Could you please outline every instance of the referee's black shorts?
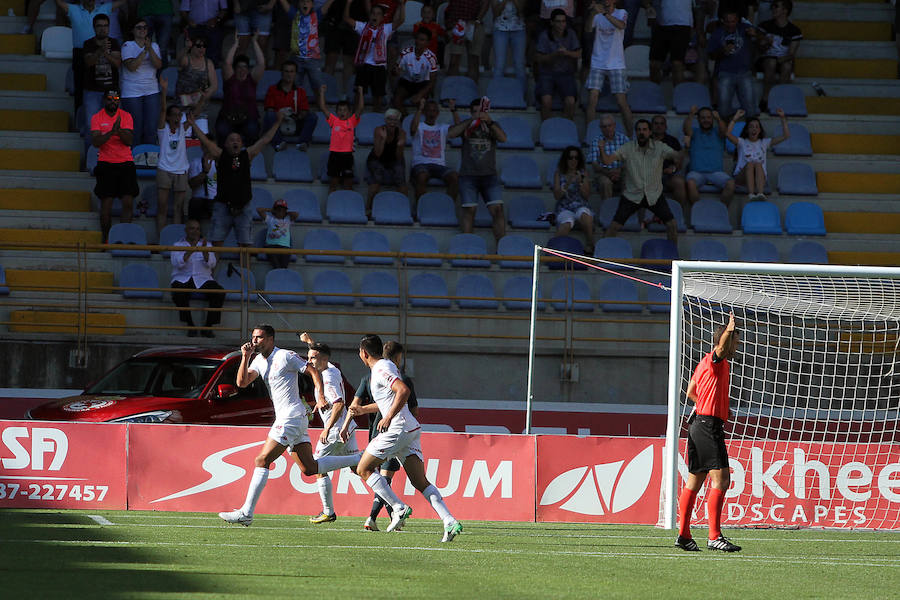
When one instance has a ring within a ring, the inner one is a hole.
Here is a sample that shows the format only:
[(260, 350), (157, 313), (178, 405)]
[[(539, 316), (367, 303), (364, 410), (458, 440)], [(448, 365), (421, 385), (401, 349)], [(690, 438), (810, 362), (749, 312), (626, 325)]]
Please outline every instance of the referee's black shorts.
[(121, 163), (98, 162), (94, 171), (96, 182), (94, 193), (99, 199), (128, 196), (135, 198), (140, 194), (140, 190), (137, 179), (135, 163), (130, 161)]
[(702, 415), (696, 415), (688, 430), (688, 469), (690, 473), (704, 473), (717, 469), (729, 469), (729, 464), (724, 434), (724, 422), (717, 417)]

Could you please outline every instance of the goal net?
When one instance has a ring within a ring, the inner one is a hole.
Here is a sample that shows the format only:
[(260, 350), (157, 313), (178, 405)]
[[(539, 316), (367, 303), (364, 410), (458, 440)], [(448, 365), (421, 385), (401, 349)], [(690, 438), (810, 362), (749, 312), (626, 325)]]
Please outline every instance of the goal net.
[[(723, 526), (876, 528), (900, 529), (900, 419), (900, 269), (852, 267), (673, 262), (669, 389), (669, 417), (659, 525), (675, 528), (677, 496), (687, 477), (686, 452), (687, 419), (693, 407), (684, 394), (697, 363), (713, 348), (713, 334), (733, 310), (740, 336), (737, 354), (731, 361), (731, 418), (725, 428), (732, 478), (722, 517)], [(705, 496), (707, 484), (697, 502), (692, 522), (703, 527), (707, 522)]]

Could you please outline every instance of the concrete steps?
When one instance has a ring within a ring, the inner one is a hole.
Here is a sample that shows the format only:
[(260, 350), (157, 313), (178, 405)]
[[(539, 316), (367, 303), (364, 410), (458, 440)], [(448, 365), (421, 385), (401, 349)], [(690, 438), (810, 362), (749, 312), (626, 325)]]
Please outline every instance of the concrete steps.
[(900, 173), (823, 172), (816, 172), (817, 187), (821, 192), (854, 193), (861, 195), (874, 194), (889, 194), (896, 195), (900, 194)]
[(36, 37), (32, 34), (0, 34), (0, 55), (33, 54), (36, 48)]
[(6, 124), (7, 131), (28, 131), (69, 132), (69, 113), (64, 111), (18, 110), (0, 109), (0, 121)]
[(97, 313), (89, 313), (80, 317), (78, 312), (71, 312), (40, 310), (15, 310), (9, 312), (9, 331), (20, 333), (58, 333), (75, 335), (82, 331), (88, 334), (96, 335), (117, 336), (125, 335), (126, 329), (126, 320), (124, 314), (111, 312)]
[(888, 98), (827, 96), (807, 96), (806, 101), (807, 109), (812, 114), (822, 113), (848, 115), (881, 115), (900, 116), (900, 97)]
[(47, 211), (62, 211), (78, 213), (91, 212), (91, 195), (89, 191), (28, 189), (14, 188), (16, 189), (2, 188), (0, 192), (0, 210)]
[(812, 133), (810, 137), (814, 153), (837, 154), (894, 155), (900, 154), (900, 135), (866, 135), (846, 134)]
[(874, 59), (870, 58), (852, 59), (818, 58), (805, 58), (797, 57), (795, 67), (795, 72), (798, 77), (821, 78), (837, 77), (848, 78), (873, 79), (895, 79), (897, 75), (897, 59)]
[(46, 92), (47, 86), (47, 78), (45, 74), (39, 73), (0, 73), (0, 91), (11, 91), (9, 90), (22, 91)]
[(85, 230), (61, 229), (21, 229), (1, 228), (0, 233), (0, 244), (11, 242), (27, 242), (31, 243), (40, 242), (70, 243), (75, 244), (81, 242), (98, 244), (102, 242), (101, 231)]
[(883, 234), (888, 235), (900, 233), (900, 213), (892, 212), (843, 212), (827, 211), (824, 213), (826, 229), (829, 233)]
[(75, 172), (79, 171), (81, 162), (81, 152), (62, 150), (35, 150), (2, 148), (0, 153), (0, 177), (4, 170), (55, 171), (66, 171)]
[(32, 270), (13, 268), (6, 270), (7, 284), (12, 292), (21, 291), (70, 291), (75, 292), (85, 286), (90, 293), (110, 293), (109, 289), (114, 283), (113, 272), (88, 271), (80, 277), (78, 271), (64, 270)]

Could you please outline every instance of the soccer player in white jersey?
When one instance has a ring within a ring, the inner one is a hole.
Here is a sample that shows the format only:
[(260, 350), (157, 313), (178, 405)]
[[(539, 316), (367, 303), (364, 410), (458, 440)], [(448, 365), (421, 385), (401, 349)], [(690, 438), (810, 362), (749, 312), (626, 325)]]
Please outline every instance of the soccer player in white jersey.
[[(308, 363), (321, 374), (324, 402), (316, 403), (323, 426), (313, 457), (318, 460), (326, 456), (337, 456), (358, 455), (359, 451), (353, 433), (356, 428), (354, 419), (347, 419), (346, 395), (341, 372), (335, 365), (329, 362), (331, 351), (327, 344), (311, 341), (308, 353)], [(333, 496), (331, 478), (326, 474), (321, 472), (316, 475), (318, 488), (323, 508), (320, 514), (309, 519), (311, 523), (322, 523), (336, 521), (336, 515), (333, 505)], [(349, 420), (346, 441), (341, 438), (340, 425)]]
[[(462, 526), (448, 510), (439, 491), (426, 479), (420, 444), (421, 427), (406, 405), (409, 392), (396, 365), (389, 360), (382, 358), (383, 345), (379, 335), (366, 335), (360, 342), (359, 357), (371, 370), (370, 388), (373, 398), (383, 417), (377, 428), (381, 433), (370, 441), (357, 466), (357, 473), (373, 491), (393, 507), (392, 519), (386, 530), (390, 532), (403, 525), (413, 509), (402, 502), (378, 470), (381, 464), (391, 457), (395, 457), (401, 462), (410, 482), (430, 503), (444, 524), (444, 534), (442, 542), (452, 541), (462, 530)], [(358, 416), (351, 410), (351, 417)]]
[(261, 451), (255, 460), (255, 466), (244, 505), (234, 511), (218, 513), (220, 517), (227, 522), (247, 526), (251, 524), (255, 507), (268, 478), (270, 464), (288, 450), (304, 475), (310, 476), (349, 466), (355, 466), (359, 458), (359, 453), (347, 456), (323, 456), (317, 460), (313, 458), (310, 441), (307, 431), (308, 421), (305, 404), (299, 393), (298, 373), (308, 372), (315, 383), (317, 399), (322, 403), (322, 376), (317, 369), (307, 369), (307, 362), (295, 352), (275, 347), (275, 330), (271, 325), (263, 324), (255, 327), (252, 332), (251, 341), (242, 345), (241, 350), (242, 356), (236, 379), (237, 387), (245, 388), (260, 376), (265, 383), (273, 403), (276, 417)]

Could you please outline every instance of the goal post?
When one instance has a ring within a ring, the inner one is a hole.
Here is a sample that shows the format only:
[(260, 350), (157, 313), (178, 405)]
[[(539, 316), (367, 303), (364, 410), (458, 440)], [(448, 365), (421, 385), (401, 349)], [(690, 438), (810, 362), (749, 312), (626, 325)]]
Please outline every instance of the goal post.
[[(672, 268), (667, 430), (660, 500), (660, 526), (671, 529), (676, 528), (678, 491), (687, 472), (682, 441), (691, 407), (685, 396), (688, 381), (701, 358), (713, 348), (712, 338), (716, 327), (725, 323), (729, 312), (735, 313), (740, 339), (737, 354), (731, 362), (731, 418), (725, 428), (732, 478), (723, 515), (724, 526), (817, 527), (900, 529), (900, 313), (900, 268), (675, 261)], [(698, 501), (693, 521), (705, 526), (705, 503)]]

